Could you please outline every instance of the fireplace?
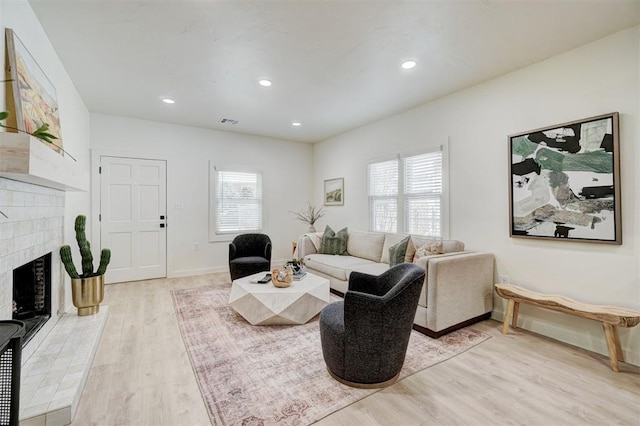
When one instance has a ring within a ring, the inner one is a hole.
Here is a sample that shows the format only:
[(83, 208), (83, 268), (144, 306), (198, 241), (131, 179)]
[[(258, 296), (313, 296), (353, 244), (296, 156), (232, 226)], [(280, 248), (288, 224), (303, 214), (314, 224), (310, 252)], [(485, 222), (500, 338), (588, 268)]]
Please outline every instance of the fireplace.
[(23, 342), (23, 347), (51, 317), (51, 252), (13, 270), (13, 319), (23, 321), (26, 327), (26, 332)]

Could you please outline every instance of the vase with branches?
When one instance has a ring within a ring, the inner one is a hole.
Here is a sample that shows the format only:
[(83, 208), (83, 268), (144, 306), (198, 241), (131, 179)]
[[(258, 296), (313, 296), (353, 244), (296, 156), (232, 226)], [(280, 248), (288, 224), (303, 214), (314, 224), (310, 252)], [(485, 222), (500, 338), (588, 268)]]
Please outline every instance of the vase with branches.
[(309, 202), (307, 202), (307, 207), (297, 212), (290, 212), (296, 219), (308, 224), (309, 228), (308, 232), (317, 232), (314, 225), (316, 221), (325, 215), (325, 212), (322, 207), (316, 207)]

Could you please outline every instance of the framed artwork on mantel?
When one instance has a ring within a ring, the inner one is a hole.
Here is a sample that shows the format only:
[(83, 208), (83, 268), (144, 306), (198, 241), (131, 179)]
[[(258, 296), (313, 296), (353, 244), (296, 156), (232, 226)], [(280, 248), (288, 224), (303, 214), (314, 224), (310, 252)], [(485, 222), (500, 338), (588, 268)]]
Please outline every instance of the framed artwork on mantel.
[(516, 238), (551, 239), (565, 241), (622, 244), (619, 135), (618, 112), (606, 114), (551, 126), (508, 136), (509, 149), (510, 209), (510, 236)]
[(6, 34), (7, 52), (14, 103), (14, 111), (16, 122), (16, 127), (23, 131), (31, 133), (47, 122), (49, 126), (48, 132), (58, 138), (54, 144), (46, 143), (49, 147), (62, 154), (63, 150), (59, 113), (56, 91), (54, 86), (11, 28), (6, 28)]
[(340, 206), (344, 205), (344, 178), (336, 178), (332, 179), (328, 179), (324, 181), (324, 206)]

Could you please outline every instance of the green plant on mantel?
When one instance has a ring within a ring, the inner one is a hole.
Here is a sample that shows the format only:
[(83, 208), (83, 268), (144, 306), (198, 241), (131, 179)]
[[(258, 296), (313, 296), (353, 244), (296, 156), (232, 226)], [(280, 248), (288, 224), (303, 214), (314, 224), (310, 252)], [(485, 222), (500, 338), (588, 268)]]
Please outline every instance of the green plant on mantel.
[[(57, 146), (52, 140), (59, 139), (54, 135), (48, 132), (49, 128), (49, 124), (47, 123), (42, 124), (40, 127), (33, 132), (29, 132), (21, 130), (17, 128), (11, 127), (0, 123), (0, 127), (25, 133), (29, 134), (44, 141)], [(7, 111), (2, 111), (0, 114), (0, 121), (4, 121), (9, 117), (10, 113)]]
[(82, 259), (82, 276), (78, 273), (73, 262), (70, 245), (63, 245), (60, 250), (60, 255), (66, 271), (72, 279), (87, 278), (104, 274), (110, 261), (111, 254), (110, 250), (106, 248), (102, 249), (100, 263), (96, 272), (94, 272), (93, 265), (93, 256), (91, 250), (89, 241), (87, 241), (85, 232), (86, 220), (86, 216), (82, 215), (77, 215), (75, 223), (76, 238)]
[[(26, 131), (0, 123), (0, 127), (31, 135), (41, 140), (54, 146), (70, 157), (72, 160), (77, 161), (73, 156), (66, 151), (60, 146), (53, 141), (59, 138), (49, 132), (49, 124), (47, 123), (42, 124), (40, 127), (33, 132)], [(9, 117), (10, 113), (7, 111), (2, 111), (0, 114), (0, 121), (4, 121)]]

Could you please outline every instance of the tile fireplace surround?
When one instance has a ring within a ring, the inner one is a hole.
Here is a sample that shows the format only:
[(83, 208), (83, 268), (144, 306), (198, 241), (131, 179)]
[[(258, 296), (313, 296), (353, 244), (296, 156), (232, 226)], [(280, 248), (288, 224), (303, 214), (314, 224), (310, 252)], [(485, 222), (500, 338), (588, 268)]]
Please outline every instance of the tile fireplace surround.
[(62, 425), (70, 423), (102, 332), (108, 311), (105, 306), (98, 315), (90, 317), (77, 317), (72, 306), (65, 306), (64, 271), (60, 263), (59, 248), (63, 243), (64, 229), (65, 195), (64, 191), (7, 179), (0, 177), (0, 209), (7, 217), (0, 215), (0, 320), (12, 319), (13, 269), (51, 252), (51, 318), (29, 342), (23, 349), (20, 410), (21, 425)]

